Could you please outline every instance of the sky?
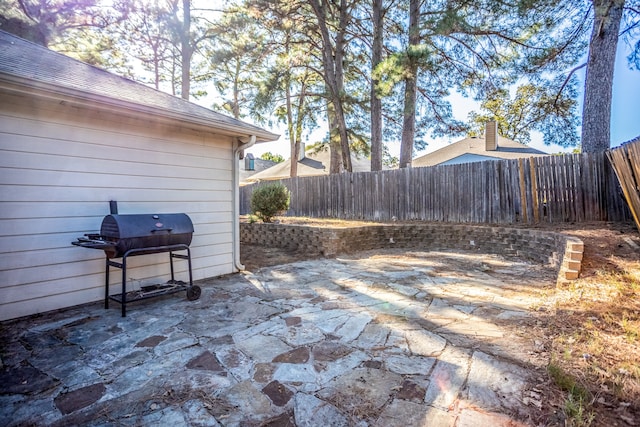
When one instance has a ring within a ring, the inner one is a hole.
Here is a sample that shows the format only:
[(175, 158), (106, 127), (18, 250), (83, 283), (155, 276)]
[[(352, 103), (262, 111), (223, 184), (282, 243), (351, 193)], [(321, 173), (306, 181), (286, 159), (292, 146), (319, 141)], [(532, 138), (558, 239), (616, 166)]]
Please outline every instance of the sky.
[[(614, 75), (611, 126), (611, 135), (612, 147), (617, 146), (640, 135), (640, 71), (629, 69), (627, 57), (631, 51), (631, 47), (621, 40), (618, 46)], [(290, 157), (290, 147), (283, 128), (268, 129), (281, 135), (279, 141), (255, 145), (248, 151), (258, 157), (265, 152), (280, 154), (286, 159)], [(453, 94), (450, 98), (454, 115), (457, 119), (465, 121), (469, 112), (473, 110), (479, 111), (479, 103), (470, 98), (466, 98), (458, 94)], [(571, 152), (573, 148), (566, 148), (556, 145), (545, 145), (542, 140), (542, 134), (532, 131), (532, 140), (529, 145), (542, 151), (549, 153)], [(436, 150), (461, 139), (461, 137), (447, 138), (429, 139), (427, 148), (417, 153), (413, 158)], [(392, 155), (399, 156), (400, 146), (399, 142), (385, 141)], [(327, 131), (325, 124), (325, 128), (318, 129), (310, 136), (309, 141), (316, 141), (323, 138)], [(580, 80), (579, 87), (584, 87), (585, 68), (576, 73)], [(582, 99), (580, 99), (579, 111), (582, 111)]]

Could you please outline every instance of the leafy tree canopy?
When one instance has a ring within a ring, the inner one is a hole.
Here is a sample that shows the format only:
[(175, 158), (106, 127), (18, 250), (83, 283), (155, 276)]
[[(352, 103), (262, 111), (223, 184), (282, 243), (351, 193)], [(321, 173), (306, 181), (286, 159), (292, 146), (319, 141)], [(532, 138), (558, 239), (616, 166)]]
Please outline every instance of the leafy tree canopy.
[(576, 90), (574, 83), (559, 96), (553, 85), (544, 86), (531, 83), (519, 85), (513, 92), (506, 89), (498, 89), (487, 97), (481, 104), (481, 113), (473, 112), (469, 113), (470, 130), (469, 134), (474, 137), (483, 134), (486, 122), (493, 120), (497, 122), (500, 135), (521, 143), (528, 144), (531, 140), (531, 131), (536, 130), (543, 133), (545, 142), (566, 146), (574, 146), (580, 141), (576, 130), (579, 120), (577, 114), (575, 94)]
[(275, 154), (270, 152), (265, 152), (259, 157), (263, 160), (265, 160), (272, 161), (278, 163), (282, 162), (285, 160), (283, 156), (279, 154)]

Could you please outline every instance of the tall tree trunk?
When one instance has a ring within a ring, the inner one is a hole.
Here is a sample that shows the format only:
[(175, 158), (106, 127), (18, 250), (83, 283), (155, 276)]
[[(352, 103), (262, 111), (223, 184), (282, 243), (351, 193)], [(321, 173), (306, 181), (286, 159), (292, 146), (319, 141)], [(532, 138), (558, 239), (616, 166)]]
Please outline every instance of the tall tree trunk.
[(240, 105), (239, 107), (240, 100), (239, 77), (241, 70), (241, 66), (240, 61), (236, 59), (235, 62), (235, 68), (233, 78), (233, 97), (232, 114), (235, 119), (240, 119)]
[(178, 66), (177, 61), (175, 57), (172, 57), (171, 64), (171, 79), (172, 95), (176, 97), (176, 91), (178, 82), (177, 78)]
[(285, 79), (285, 96), (287, 115), (287, 128), (289, 136), (290, 148), (290, 177), (295, 177), (297, 174), (298, 161), (300, 145), (296, 141), (296, 135), (294, 129), (293, 107), (291, 100), (290, 73), (287, 72)]
[(338, 131), (338, 126), (335, 112), (333, 104), (329, 102), (327, 106), (327, 118), (329, 125), (330, 133), (329, 131), (330, 157), (330, 174), (341, 173), (344, 169), (340, 138)]
[(408, 72), (405, 81), (404, 106), (403, 117), (403, 126), (401, 142), (399, 165), (400, 168), (411, 167), (415, 135), (416, 98), (417, 94), (417, 83), (418, 63), (412, 48), (420, 44), (419, 23), (419, 0), (410, 0), (409, 34), (408, 59)]
[(619, 33), (625, 0), (593, 0), (594, 12), (594, 24), (591, 37), (586, 71), (582, 131), (582, 152), (589, 153), (606, 151), (610, 146), (610, 129), (612, 90), (615, 60)]
[(382, 61), (383, 39), (383, 0), (373, 0), (372, 4), (373, 28), (372, 53), (371, 102), (371, 171), (378, 171), (382, 169), (382, 101), (376, 94), (376, 87), (379, 81), (373, 78), (373, 72), (377, 66)]
[(344, 57), (347, 44), (346, 37), (349, 24), (351, 19), (349, 13), (346, 0), (340, 0), (339, 19), (339, 31), (337, 32), (335, 44), (335, 61), (332, 68), (335, 72), (335, 87), (333, 96), (334, 98), (336, 119), (340, 136), (340, 145), (342, 157), (343, 169), (348, 172), (352, 172), (352, 166), (349, 141), (347, 130), (346, 118), (343, 105), (344, 85)]
[(160, 64), (159, 45), (158, 47), (159, 42), (156, 40), (152, 45), (154, 53), (153, 57), (154, 77), (155, 89), (159, 91), (160, 79)]
[(190, 7), (190, 0), (183, 0), (183, 25), (181, 35), (181, 97), (188, 100), (190, 95), (190, 70), (191, 60), (193, 53), (193, 48), (191, 44), (190, 27), (191, 20)]
[(296, 175), (297, 173), (297, 159), (299, 158), (301, 149), (302, 142), (303, 126), (305, 118), (306, 86), (306, 82), (302, 82), (300, 89), (300, 93), (298, 97), (298, 104), (296, 109), (295, 128), (295, 136), (293, 146), (293, 155), (296, 160)]
[(337, 127), (339, 139), (339, 145), (342, 158), (343, 171), (352, 172), (352, 165), (350, 153), (349, 139), (348, 139), (346, 119), (342, 103), (341, 101), (335, 104), (335, 124)]
[[(302, 127), (304, 119), (303, 115), (305, 96), (305, 84), (302, 83), (298, 98), (297, 113), (294, 118), (294, 108), (292, 100), (293, 96), (291, 92), (292, 80), (292, 73), (287, 69), (284, 76), (287, 128), (290, 146), (290, 177), (296, 177), (298, 174), (298, 160), (300, 156), (302, 132)], [(286, 51), (289, 52), (291, 45), (290, 31), (285, 34), (284, 46)]]
[[(339, 139), (343, 170), (351, 172), (352, 168), (348, 135), (345, 115), (343, 106), (344, 84), (344, 72), (343, 61), (347, 43), (346, 36), (347, 27), (351, 21), (346, 0), (340, 0), (339, 12), (339, 24), (334, 41), (332, 40), (327, 21), (327, 6), (319, 0), (309, 0), (318, 21), (318, 27), (322, 40), (322, 50), (324, 79), (329, 97), (329, 101), (332, 105), (334, 118), (333, 125), (338, 126), (335, 130)], [(335, 129), (331, 128), (332, 135)], [(332, 174), (334, 169), (332, 165)]]

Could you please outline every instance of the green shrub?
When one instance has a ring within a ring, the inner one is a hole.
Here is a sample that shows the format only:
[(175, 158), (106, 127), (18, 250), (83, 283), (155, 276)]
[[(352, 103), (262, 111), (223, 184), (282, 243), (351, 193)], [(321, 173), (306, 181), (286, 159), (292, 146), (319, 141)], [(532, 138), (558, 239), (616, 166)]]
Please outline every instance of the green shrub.
[(256, 189), (251, 196), (251, 212), (265, 223), (271, 222), (273, 217), (284, 212), (289, 209), (290, 199), (290, 193), (286, 186), (279, 183), (263, 185)]

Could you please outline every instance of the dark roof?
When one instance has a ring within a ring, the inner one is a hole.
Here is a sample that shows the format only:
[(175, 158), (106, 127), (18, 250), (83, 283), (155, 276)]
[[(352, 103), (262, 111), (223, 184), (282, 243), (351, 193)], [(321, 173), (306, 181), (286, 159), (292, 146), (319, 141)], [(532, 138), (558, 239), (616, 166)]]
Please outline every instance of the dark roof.
[[(305, 152), (305, 156), (302, 160), (298, 161), (297, 176), (299, 177), (310, 176), (329, 175), (330, 169), (330, 152), (328, 149), (317, 151), (310, 149)], [(269, 168), (247, 178), (246, 181), (251, 182), (255, 182), (263, 180), (278, 180), (290, 178), (291, 158), (277, 164)], [(352, 163), (352, 172), (367, 172), (371, 171), (369, 159), (357, 156), (352, 153), (351, 157)]]
[(411, 165), (415, 167), (428, 166), (432, 166), (444, 163), (465, 155), (469, 155), (475, 158), (479, 161), (493, 159), (497, 160), (523, 158), (548, 155), (548, 154), (536, 149), (504, 137), (498, 136), (497, 150), (486, 151), (485, 137), (468, 137), (437, 150), (414, 159)]
[(123, 102), (132, 109), (139, 107), (152, 114), (194, 123), (241, 135), (256, 135), (259, 142), (276, 140), (279, 136), (255, 126), (240, 121), (179, 98), (74, 59), (0, 30), (0, 81), (4, 80), (61, 93), (90, 101), (111, 105), (116, 100), (121, 107)]

